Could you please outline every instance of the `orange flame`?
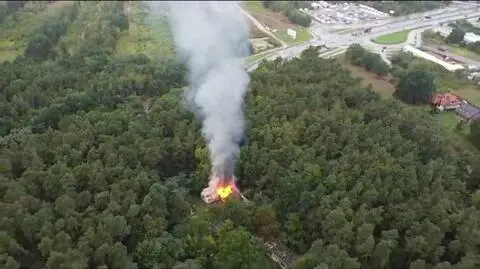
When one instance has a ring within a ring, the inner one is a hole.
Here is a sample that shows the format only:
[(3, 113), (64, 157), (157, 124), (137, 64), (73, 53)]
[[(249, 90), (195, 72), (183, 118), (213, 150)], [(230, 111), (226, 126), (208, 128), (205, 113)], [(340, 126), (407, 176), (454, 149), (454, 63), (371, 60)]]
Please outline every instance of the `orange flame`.
[(233, 193), (233, 190), (231, 185), (227, 185), (229, 186), (222, 187), (218, 187), (216, 191), (217, 193), (223, 201), (225, 199)]

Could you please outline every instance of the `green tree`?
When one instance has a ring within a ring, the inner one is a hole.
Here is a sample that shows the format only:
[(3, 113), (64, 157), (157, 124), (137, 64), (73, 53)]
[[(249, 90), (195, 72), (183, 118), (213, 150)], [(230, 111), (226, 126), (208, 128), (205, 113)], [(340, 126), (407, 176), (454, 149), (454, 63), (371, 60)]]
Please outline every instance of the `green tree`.
[(460, 27), (454, 27), (449, 35), (446, 39), (446, 42), (449, 43), (461, 43), (463, 40), (465, 33)]
[(273, 268), (265, 251), (260, 248), (253, 240), (247, 231), (240, 229), (230, 229), (225, 226), (221, 229), (226, 229), (221, 236), (218, 247), (219, 251), (215, 256), (214, 268), (218, 269), (239, 268), (237, 269), (264, 268)]
[(396, 87), (396, 91), (394, 92), (394, 96), (405, 102), (409, 104), (424, 104), (428, 103), (432, 95), (436, 91), (436, 87), (434, 81), (434, 75), (430, 72), (423, 69), (418, 68), (410, 71), (403, 77), (400, 80)]
[(356, 43), (349, 46), (345, 55), (347, 60), (353, 64), (356, 65), (360, 65), (362, 62), (362, 60), (367, 53), (367, 52), (360, 44), (356, 44)]
[(469, 138), (472, 143), (478, 148), (480, 148), (480, 122), (477, 121), (470, 124), (470, 129)]

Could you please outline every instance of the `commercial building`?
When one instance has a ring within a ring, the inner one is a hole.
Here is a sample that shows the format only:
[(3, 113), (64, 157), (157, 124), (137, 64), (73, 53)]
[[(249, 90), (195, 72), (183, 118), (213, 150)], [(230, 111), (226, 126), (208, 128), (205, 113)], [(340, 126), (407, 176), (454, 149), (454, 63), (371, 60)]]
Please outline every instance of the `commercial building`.
[(465, 32), (464, 38), (464, 42), (469, 43), (471, 43), (480, 42), (480, 36), (475, 34), (471, 32), (467, 32), (466, 34)]

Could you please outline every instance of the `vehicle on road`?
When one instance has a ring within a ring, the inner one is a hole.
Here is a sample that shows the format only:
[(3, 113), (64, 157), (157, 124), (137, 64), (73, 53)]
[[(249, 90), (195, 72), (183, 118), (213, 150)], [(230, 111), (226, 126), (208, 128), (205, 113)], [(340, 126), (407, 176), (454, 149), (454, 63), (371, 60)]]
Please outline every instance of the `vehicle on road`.
[(425, 16), (426, 19), (431, 19), (431, 16)]

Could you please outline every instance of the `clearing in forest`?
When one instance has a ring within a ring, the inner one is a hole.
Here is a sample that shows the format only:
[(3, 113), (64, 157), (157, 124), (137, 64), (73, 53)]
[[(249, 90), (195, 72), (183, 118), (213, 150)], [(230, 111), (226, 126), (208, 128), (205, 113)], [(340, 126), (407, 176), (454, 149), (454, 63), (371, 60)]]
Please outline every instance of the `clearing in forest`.
[(72, 54), (94, 33), (99, 31), (99, 25), (102, 25), (103, 14), (102, 9), (102, 2), (81, 2), (79, 13), (77, 17), (69, 27), (65, 35), (61, 37), (58, 47), (66, 47), (69, 53)]
[(36, 26), (41, 25), (44, 19), (49, 16), (58, 9), (73, 3), (73, 1), (56, 1), (51, 3), (39, 1), (28, 1), (23, 8), (7, 16), (1, 24), (0, 22), (0, 63), (6, 61), (13, 61), (16, 57), (24, 52), (27, 44), (27, 39)]
[(152, 10), (143, 2), (126, 2), (126, 11), (129, 22), (129, 29), (123, 32), (117, 43), (116, 51), (117, 55), (133, 55), (143, 53), (150, 57), (160, 57), (172, 55), (174, 52), (174, 48), (168, 27), (166, 16), (157, 10)]
[(395, 86), (390, 82), (390, 77), (389, 75), (385, 77), (380, 77), (372, 72), (370, 72), (359, 66), (355, 66), (350, 64), (343, 64), (351, 73), (352, 77), (358, 77), (362, 79), (361, 85), (366, 86), (371, 83), (372, 87), (372, 90), (380, 94), (383, 98), (387, 99), (389, 98), (393, 98), (393, 94), (395, 90)]
[[(292, 23), (289, 19), (280, 12), (274, 12), (264, 8), (261, 1), (246, 1), (244, 6), (247, 11), (261, 23), (271, 31), (276, 37), (289, 44), (292, 44), (304, 42), (310, 40), (312, 37), (308, 29)], [(289, 36), (287, 34), (287, 29), (289, 28), (295, 30), (297, 33), (296, 39), (294, 40)]]

